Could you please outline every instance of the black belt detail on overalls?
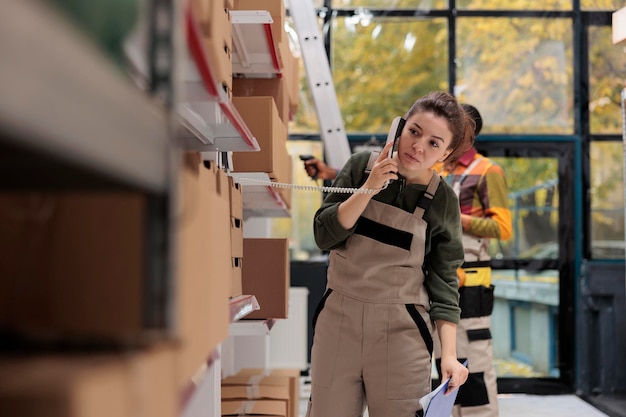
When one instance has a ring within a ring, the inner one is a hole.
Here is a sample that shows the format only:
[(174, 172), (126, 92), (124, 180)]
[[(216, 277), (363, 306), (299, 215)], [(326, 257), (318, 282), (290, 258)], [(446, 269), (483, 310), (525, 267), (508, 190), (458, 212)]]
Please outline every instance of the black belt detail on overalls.
[(470, 342), (482, 340), (491, 340), (492, 336), (489, 328), (483, 328), (479, 329), (470, 329), (466, 331), (469, 343)]
[(408, 312), (417, 326), (420, 333), (423, 339), (428, 350), (430, 357), (433, 353), (433, 340), (430, 332), (426, 323), (413, 304), (406, 304), (406, 308)]
[(314, 314), (312, 321), (312, 325), (313, 333), (314, 335), (316, 323), (319, 315), (323, 309), (326, 301), (329, 296), (332, 292), (333, 290), (329, 287), (325, 292), (322, 298), (318, 304), (314, 313)]
[(354, 233), (368, 237), (382, 243), (394, 246), (409, 251), (410, 251), (413, 234), (408, 232), (390, 227), (374, 221), (365, 217), (360, 217), (359, 219)]

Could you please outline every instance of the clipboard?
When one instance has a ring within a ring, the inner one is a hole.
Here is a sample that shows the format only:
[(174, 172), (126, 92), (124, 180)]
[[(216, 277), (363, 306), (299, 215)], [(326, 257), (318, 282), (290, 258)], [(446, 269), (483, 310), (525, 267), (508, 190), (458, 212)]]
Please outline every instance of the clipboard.
[[(458, 387), (448, 395), (444, 395), (448, 387), (450, 381), (450, 377), (444, 381), (436, 388), (428, 394), (420, 399), (420, 403), (425, 411), (424, 417), (450, 417), (451, 415), (458, 392)], [(467, 360), (462, 364), (467, 367)]]

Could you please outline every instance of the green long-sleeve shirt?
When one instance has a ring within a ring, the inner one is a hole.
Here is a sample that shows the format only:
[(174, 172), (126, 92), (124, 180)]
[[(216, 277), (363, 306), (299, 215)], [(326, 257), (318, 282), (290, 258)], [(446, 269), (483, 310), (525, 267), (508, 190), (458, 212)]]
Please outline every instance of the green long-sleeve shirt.
[[(460, 316), (460, 309), (458, 305), (458, 287), (457, 270), (463, 262), (464, 254), (461, 237), (462, 233), (458, 200), (451, 187), (441, 180), (437, 191), (429, 207), (423, 216), (428, 225), (426, 233), (425, 256), (425, 286), (430, 299), (430, 315), (432, 320), (442, 320), (458, 323)], [(348, 230), (344, 229), (338, 221), (338, 206), (351, 195), (343, 193), (330, 193), (316, 213), (314, 219), (314, 232), (317, 245), (323, 250), (331, 250), (341, 246), (354, 232), (356, 226)], [(404, 180), (400, 179), (391, 183), (388, 187), (373, 197), (375, 200), (398, 207), (408, 212), (414, 212), (419, 198), (427, 185), (405, 184)], [(366, 179), (364, 172), (371, 153), (367, 151), (354, 154), (338, 174), (333, 185), (335, 187), (360, 187)]]

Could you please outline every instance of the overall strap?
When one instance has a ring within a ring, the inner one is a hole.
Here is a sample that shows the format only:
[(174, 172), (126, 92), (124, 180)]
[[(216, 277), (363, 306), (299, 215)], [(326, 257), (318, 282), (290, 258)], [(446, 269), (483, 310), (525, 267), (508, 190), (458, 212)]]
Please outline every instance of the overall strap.
[(435, 171), (432, 171), (432, 175), (426, 190), (424, 192), (420, 197), (418, 201), (417, 206), (413, 214), (422, 218), (424, 213), (431, 203), (434, 196), (438, 188), (439, 183), (441, 178)]
[(457, 177), (452, 176), (454, 175), (450, 175), (448, 176), (452, 181), (455, 177), (456, 178), (456, 182), (455, 180), (453, 184), (451, 184), (458, 196), (458, 194), (457, 190), (460, 190), (461, 185), (469, 174), (480, 162), (483, 158), (484, 157), (480, 157), (478, 158), (473, 160), (471, 164), (467, 166), (467, 167), (461, 175)]

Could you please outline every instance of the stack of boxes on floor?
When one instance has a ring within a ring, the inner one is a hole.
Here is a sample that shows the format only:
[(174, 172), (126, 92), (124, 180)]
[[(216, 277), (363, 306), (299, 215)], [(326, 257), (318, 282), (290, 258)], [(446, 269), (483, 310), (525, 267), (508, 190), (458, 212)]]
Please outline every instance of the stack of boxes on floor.
[(241, 370), (235, 375), (223, 379), (221, 391), (222, 401), (222, 415), (227, 416), (266, 415), (272, 416), (299, 417), (299, 411), (300, 369), (271, 369), (246, 368)]
[[(203, 14), (201, 20), (209, 58), (213, 61), (216, 77), (261, 148), (259, 152), (234, 152), (232, 156), (234, 172), (266, 173), (273, 182), (290, 183), (292, 176), (292, 160), (287, 151), (288, 123), (298, 106), (299, 61), (292, 53), (284, 26), (286, 13), (283, 0), (239, 0), (227, 1), (195, 0), (194, 9)], [(257, 298), (261, 309), (248, 314), (245, 319), (285, 319), (288, 315), (288, 299), (290, 282), (288, 240), (280, 238), (243, 238), (242, 188), (237, 184), (231, 184), (230, 234), (231, 238), (231, 275), (230, 298), (250, 294)], [(246, 369), (222, 379), (221, 400), (222, 415), (262, 415), (298, 417), (300, 369)], [(272, 18), (271, 31), (280, 68), (280, 74), (250, 74), (232, 73), (233, 44), (231, 23), (225, 20), (228, 15), (221, 8), (229, 9), (232, 5), (232, 10), (267, 10)], [(291, 206), (291, 191), (287, 188), (276, 188), (287, 208)], [(210, 235), (222, 236), (214, 231)]]

